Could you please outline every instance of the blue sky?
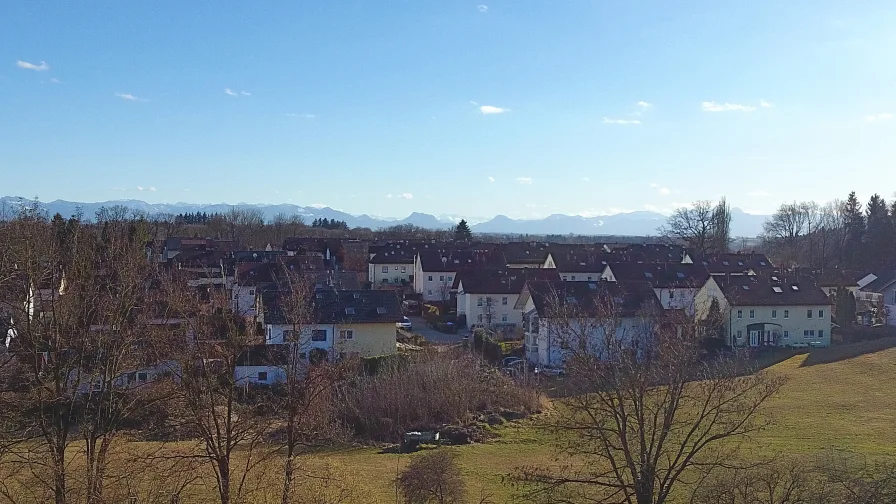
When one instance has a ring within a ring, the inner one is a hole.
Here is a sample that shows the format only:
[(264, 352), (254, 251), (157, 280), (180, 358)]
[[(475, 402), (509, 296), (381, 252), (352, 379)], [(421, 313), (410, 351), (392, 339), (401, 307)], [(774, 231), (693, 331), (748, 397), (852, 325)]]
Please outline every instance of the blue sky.
[(781, 201), (843, 197), (853, 188), (863, 199), (878, 191), (890, 200), (896, 187), (896, 64), (896, 2), (807, 0), (706, 1), (488, 0), (212, 2), (157, 1), (149, 2), (4, 2), (0, 10), (0, 194), (86, 201), (132, 198), (155, 202), (227, 202), (323, 204), (349, 212), (402, 217), (413, 211), (474, 216), (541, 217), (555, 212), (587, 215), (648, 209), (665, 211), (689, 201), (727, 196), (733, 205), (755, 213), (772, 211)]

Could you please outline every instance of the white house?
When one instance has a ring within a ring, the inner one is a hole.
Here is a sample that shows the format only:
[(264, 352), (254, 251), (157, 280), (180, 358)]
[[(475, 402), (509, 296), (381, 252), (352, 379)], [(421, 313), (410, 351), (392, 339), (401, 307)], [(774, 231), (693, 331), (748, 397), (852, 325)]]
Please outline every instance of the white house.
[(697, 295), (698, 318), (704, 320), (709, 317), (713, 299), (717, 301), (722, 319), (721, 323), (727, 344), (739, 347), (784, 346), (800, 347), (811, 346), (829, 346), (831, 335), (831, 306), (829, 298), (810, 276), (774, 273), (720, 277), (711, 277)]
[(414, 276), (413, 280), (415, 292), (419, 293), (424, 301), (438, 301), (445, 302), (450, 299), (457, 273), (461, 270), (484, 266), (486, 262), (471, 250), (446, 252), (428, 251), (419, 252), (416, 256)]
[(484, 268), (482, 269), (460, 270), (454, 284), (457, 294), (457, 312), (459, 316), (464, 316), (469, 327), (480, 326), (509, 330), (520, 325), (522, 321), (522, 312), (514, 307), (527, 280), (558, 280), (556, 270), (548, 270), (537, 268), (508, 268), (498, 269)]
[(659, 264), (645, 263), (611, 263), (606, 266), (601, 277), (606, 281), (625, 285), (631, 282), (647, 282), (651, 287), (657, 299), (662, 307), (667, 310), (683, 310), (691, 316), (696, 312), (696, 295), (710, 277), (709, 273), (705, 267), (699, 264), (677, 263), (663, 263)]
[(855, 294), (857, 298), (865, 299), (871, 301), (877, 301), (882, 300), (888, 325), (896, 325), (896, 271), (886, 271), (869, 275), (859, 281), (860, 290)]
[[(528, 361), (536, 365), (563, 366), (572, 346), (587, 348), (591, 352), (599, 355), (605, 350), (603, 346), (608, 334), (617, 339), (631, 338), (648, 330), (648, 321), (643, 317), (643, 313), (660, 311), (658, 303), (649, 286), (644, 283), (630, 285), (625, 291), (617, 285), (604, 282), (555, 282), (536, 281), (527, 283), (520, 295), (516, 306), (522, 313), (525, 336), (525, 355)], [(613, 314), (600, 312), (604, 307), (612, 307)]]
[(412, 285), (414, 281), (415, 258), (416, 254), (410, 246), (402, 247), (400, 243), (376, 254), (369, 259), (368, 270), (368, 278), (374, 288), (381, 285)]

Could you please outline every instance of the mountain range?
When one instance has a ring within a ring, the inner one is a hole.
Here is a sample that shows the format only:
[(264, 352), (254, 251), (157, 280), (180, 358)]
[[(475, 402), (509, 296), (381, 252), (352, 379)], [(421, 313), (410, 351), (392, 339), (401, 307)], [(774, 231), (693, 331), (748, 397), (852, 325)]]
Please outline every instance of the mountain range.
[[(457, 215), (432, 215), (415, 211), (402, 220), (365, 214), (353, 215), (327, 207), (300, 206), (289, 204), (256, 204), (240, 203), (236, 204), (150, 203), (138, 200), (119, 200), (91, 203), (57, 200), (50, 202), (39, 202), (40, 206), (51, 215), (58, 213), (66, 217), (79, 213), (86, 216), (93, 216), (99, 208), (119, 205), (150, 214), (174, 214), (200, 212), (213, 213), (224, 213), (233, 208), (255, 208), (261, 210), (267, 220), (278, 214), (299, 215), (307, 222), (320, 218), (344, 221), (351, 227), (363, 227), (374, 229), (397, 225), (408, 224), (424, 228), (439, 229), (452, 227), (462, 218)], [(554, 214), (541, 219), (513, 219), (503, 215), (498, 215), (490, 219), (469, 219), (473, 233), (533, 234), (537, 235), (558, 234), (636, 236), (657, 235), (657, 228), (663, 224), (668, 217), (660, 213), (647, 211), (637, 211), (611, 215), (588, 217), (574, 215)], [(763, 224), (769, 216), (746, 213), (737, 208), (732, 208), (731, 235), (741, 237), (755, 237), (761, 233)], [(27, 199), (7, 196), (0, 198), (0, 210), (7, 209), (13, 211), (33, 201)]]

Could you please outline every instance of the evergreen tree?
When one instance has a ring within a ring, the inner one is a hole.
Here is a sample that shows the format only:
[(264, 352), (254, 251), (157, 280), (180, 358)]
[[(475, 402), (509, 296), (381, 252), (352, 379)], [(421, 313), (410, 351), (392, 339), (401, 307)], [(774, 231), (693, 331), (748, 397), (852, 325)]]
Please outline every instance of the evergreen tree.
[(846, 263), (852, 267), (859, 267), (861, 258), (859, 253), (861, 249), (862, 240), (865, 230), (865, 222), (861, 204), (858, 200), (854, 190), (849, 195), (844, 207), (844, 219), (846, 227), (846, 240), (844, 250), (844, 259)]
[(873, 269), (882, 268), (888, 266), (889, 260), (888, 254), (892, 244), (892, 226), (886, 202), (879, 194), (873, 194), (866, 207), (866, 222), (863, 246), (863, 264), (868, 268)]
[(463, 218), (456, 226), (454, 232), (455, 240), (460, 241), (472, 241), (472, 232), (467, 222)]

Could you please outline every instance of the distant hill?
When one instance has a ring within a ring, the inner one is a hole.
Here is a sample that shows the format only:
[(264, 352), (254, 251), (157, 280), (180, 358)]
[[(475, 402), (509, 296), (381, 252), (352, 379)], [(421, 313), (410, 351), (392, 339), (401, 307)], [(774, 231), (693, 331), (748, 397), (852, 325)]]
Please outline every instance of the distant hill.
[[(461, 219), (460, 215), (444, 215), (437, 217), (426, 213), (414, 212), (404, 219), (376, 217), (367, 214), (353, 215), (327, 207), (305, 207), (289, 204), (278, 204), (272, 205), (240, 203), (234, 205), (226, 204), (161, 203), (153, 204), (138, 200), (119, 200), (89, 203), (57, 200), (50, 202), (40, 202), (41, 207), (51, 215), (57, 213), (68, 216), (79, 213), (91, 218), (99, 208), (119, 205), (150, 214), (174, 214), (198, 212), (223, 213), (233, 208), (256, 208), (262, 211), (266, 219), (272, 219), (276, 214), (300, 215), (308, 222), (318, 218), (344, 221), (351, 227), (362, 227), (376, 229), (390, 226), (408, 224), (431, 229), (448, 229)], [(657, 234), (657, 229), (666, 221), (666, 216), (657, 212), (640, 211), (595, 217), (555, 214), (542, 219), (514, 219), (501, 215), (472, 225), (472, 231), (479, 233), (529, 234), (539, 235), (560, 234), (636, 236), (649, 236)], [(735, 208), (732, 212), (732, 235), (751, 237), (761, 233), (763, 223), (769, 216), (749, 214)], [(0, 207), (14, 210), (31, 201), (18, 197), (1, 197)]]

